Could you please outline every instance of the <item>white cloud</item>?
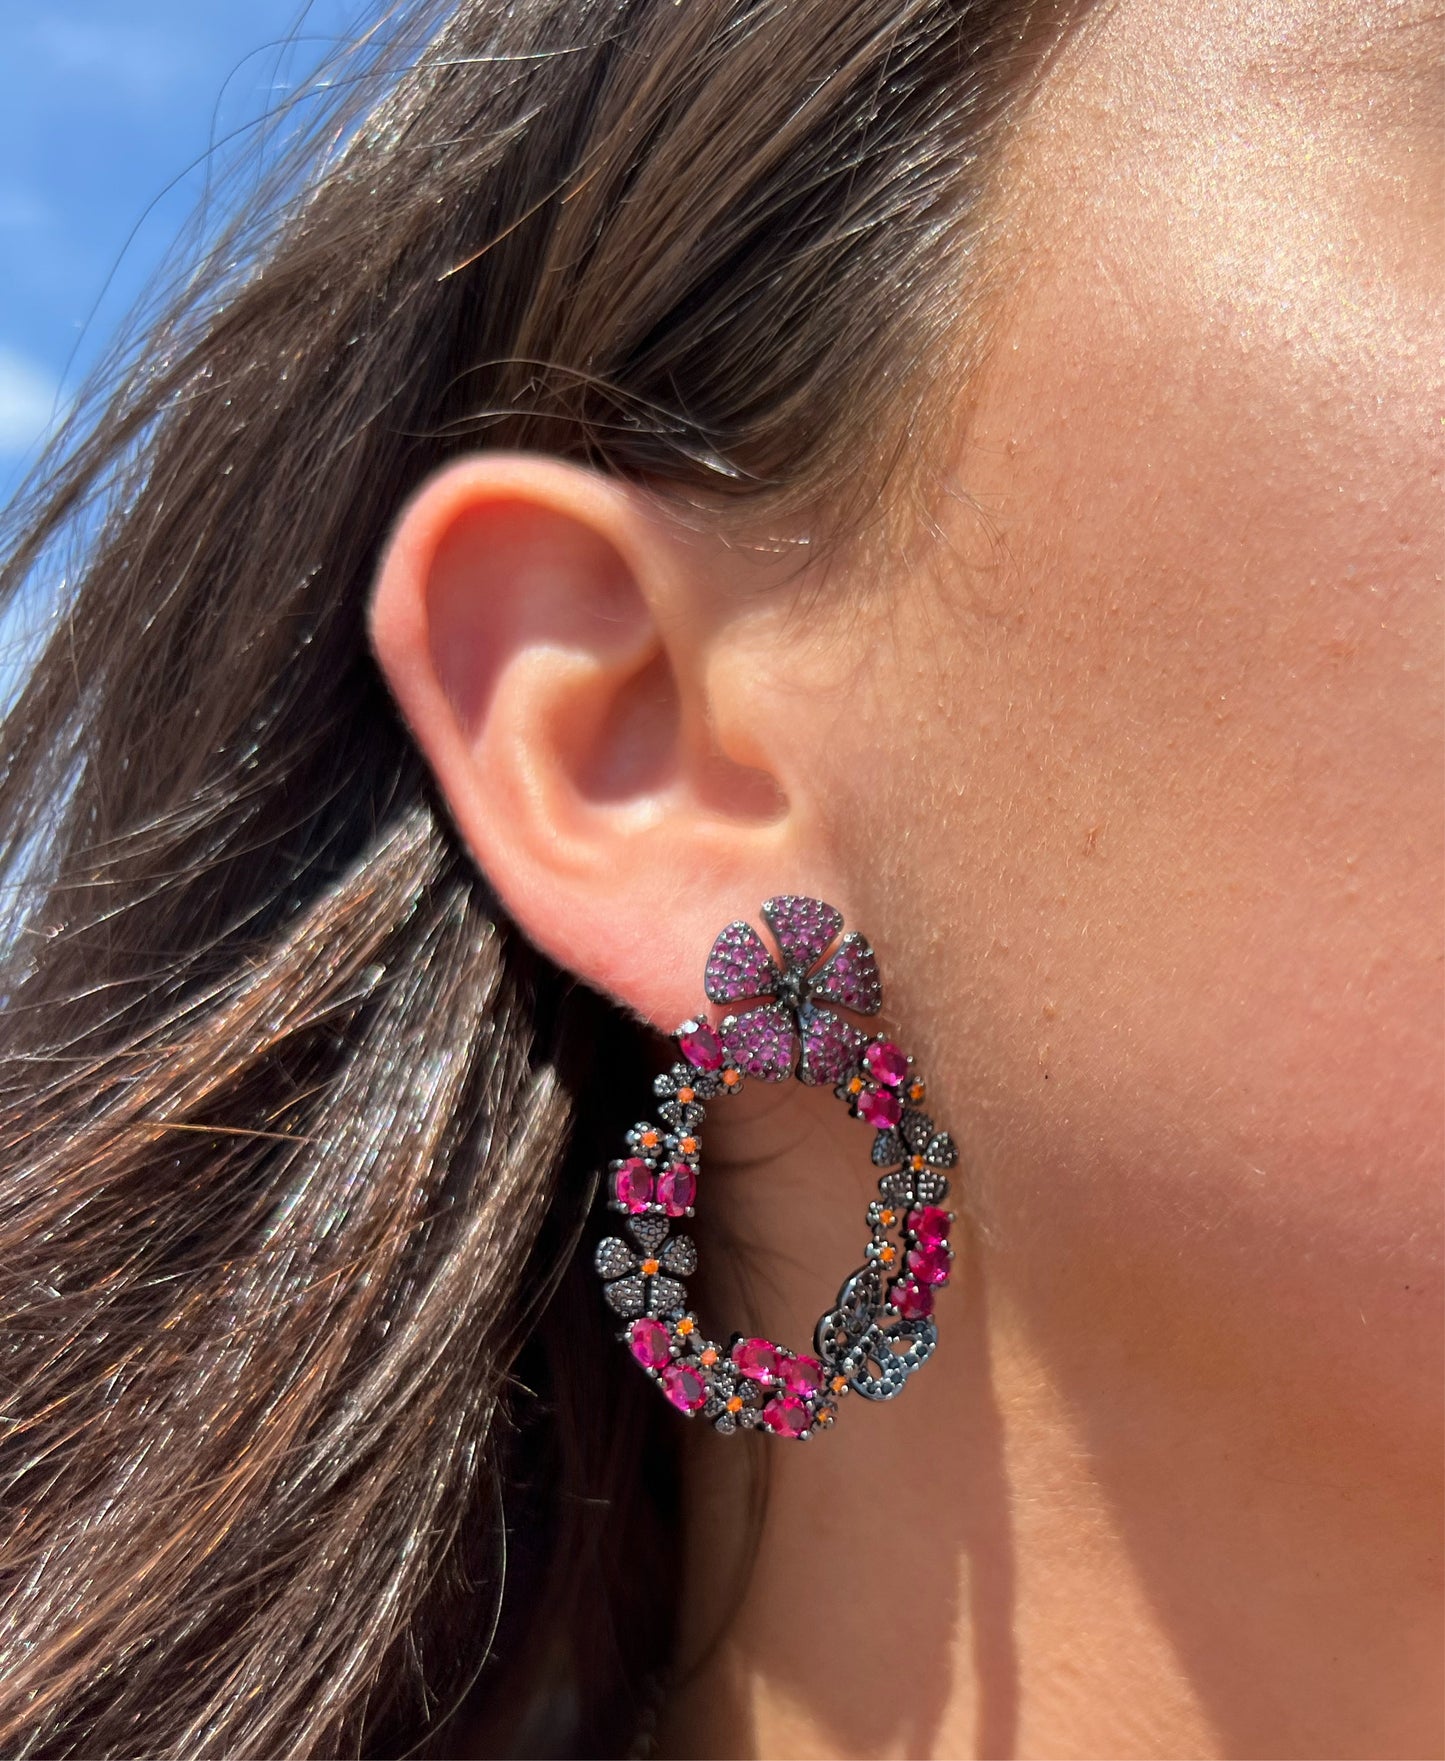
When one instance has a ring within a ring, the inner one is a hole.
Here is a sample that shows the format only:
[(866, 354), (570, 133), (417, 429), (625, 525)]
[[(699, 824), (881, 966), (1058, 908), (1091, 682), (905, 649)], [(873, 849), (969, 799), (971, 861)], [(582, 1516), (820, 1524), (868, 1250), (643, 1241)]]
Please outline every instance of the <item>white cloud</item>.
[(0, 454), (18, 455), (28, 450), (39, 440), (59, 411), (58, 384), (44, 368), (24, 355), (0, 343)]

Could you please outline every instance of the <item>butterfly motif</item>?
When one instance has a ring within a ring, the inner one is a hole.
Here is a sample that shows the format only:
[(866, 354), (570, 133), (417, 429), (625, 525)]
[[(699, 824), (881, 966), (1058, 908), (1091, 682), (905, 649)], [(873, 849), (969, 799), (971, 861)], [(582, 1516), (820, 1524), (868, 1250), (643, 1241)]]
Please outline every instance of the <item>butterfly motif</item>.
[(627, 1320), (646, 1314), (655, 1317), (669, 1314), (685, 1306), (687, 1292), (678, 1279), (691, 1275), (697, 1264), (695, 1245), (687, 1236), (668, 1236), (668, 1222), (655, 1214), (629, 1217), (627, 1226), (637, 1248), (617, 1237), (606, 1237), (598, 1243), (594, 1256), (595, 1267), (604, 1280), (604, 1297), (614, 1311)]
[(823, 901), (789, 894), (768, 899), (760, 910), (783, 956), (780, 966), (752, 925), (740, 920), (727, 925), (714, 942), (705, 967), (704, 989), (713, 1003), (755, 1002), (755, 1006), (721, 1021), (720, 1031), (728, 1059), (746, 1074), (769, 1080), (784, 1080), (795, 1071), (806, 1084), (829, 1084), (840, 1080), (857, 1062), (867, 1037), (826, 1005), (832, 1003), (862, 1015), (875, 1015), (881, 1007), (881, 988), (874, 953), (865, 937), (854, 931), (837, 940), (843, 927), (842, 915)]
[(819, 1319), (815, 1341), (820, 1358), (833, 1370), (844, 1375), (853, 1391), (873, 1401), (892, 1399), (901, 1393), (909, 1377), (931, 1356), (938, 1339), (936, 1324), (929, 1316), (911, 1320), (888, 1313), (877, 1267), (869, 1266), (853, 1274), (841, 1288), (835, 1308)]

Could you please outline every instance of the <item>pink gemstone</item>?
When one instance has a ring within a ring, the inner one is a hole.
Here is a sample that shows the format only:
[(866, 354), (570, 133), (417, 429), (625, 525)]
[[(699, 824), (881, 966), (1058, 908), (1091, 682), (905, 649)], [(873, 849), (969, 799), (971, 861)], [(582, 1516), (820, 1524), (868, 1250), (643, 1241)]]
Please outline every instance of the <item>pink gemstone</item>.
[(715, 1071), (722, 1067), (724, 1060), (722, 1043), (715, 1029), (706, 1021), (697, 1021), (687, 1025), (677, 1038), (682, 1055), (695, 1067), (707, 1071)]
[(766, 1385), (776, 1380), (779, 1373), (779, 1350), (766, 1339), (754, 1338), (740, 1341), (732, 1348), (731, 1357), (733, 1363), (743, 1375)]
[(696, 1195), (696, 1177), (691, 1167), (685, 1163), (679, 1162), (671, 1165), (662, 1172), (657, 1181), (656, 1197), (664, 1206), (669, 1216), (681, 1216), (693, 1205)]
[(921, 1247), (933, 1247), (947, 1239), (950, 1227), (949, 1213), (940, 1207), (929, 1205), (909, 1212), (905, 1225), (913, 1234)]
[(659, 1321), (648, 1318), (639, 1318), (632, 1323), (630, 1330), (630, 1348), (637, 1361), (649, 1369), (659, 1370), (669, 1363), (670, 1357), (668, 1329)]
[(635, 1213), (643, 1211), (652, 1198), (652, 1175), (645, 1162), (641, 1158), (633, 1157), (624, 1161), (616, 1172), (614, 1183), (615, 1197), (629, 1211)]
[(916, 1320), (924, 1318), (931, 1314), (934, 1306), (933, 1289), (918, 1284), (910, 1278), (896, 1280), (890, 1291), (890, 1301), (903, 1319)]
[(908, 1073), (908, 1058), (900, 1047), (891, 1041), (876, 1041), (868, 1045), (864, 1054), (864, 1063), (869, 1073), (875, 1080), (895, 1088), (901, 1085)]
[(866, 939), (856, 931), (845, 937), (836, 951), (813, 976), (809, 988), (813, 1001), (834, 1001), (861, 1014), (872, 1015), (877, 1013), (881, 1005), (881, 988), (875, 954)]
[(781, 1366), (780, 1381), (794, 1394), (804, 1396), (819, 1393), (823, 1384), (823, 1368), (818, 1360), (810, 1356), (801, 1356), (784, 1360)]
[(739, 1016), (727, 1018), (724, 1027), (724, 1042), (729, 1060), (750, 1076), (771, 1081), (784, 1081), (791, 1075), (798, 1048), (792, 1012), (777, 1003), (752, 1008)]
[(791, 1395), (781, 1395), (769, 1400), (762, 1409), (762, 1421), (765, 1427), (779, 1435), (796, 1438), (808, 1429), (810, 1421), (809, 1409), (803, 1401)]
[(832, 906), (820, 900), (805, 896), (785, 894), (773, 897), (763, 903), (761, 911), (789, 962), (802, 969), (813, 967), (843, 927), (843, 916)]
[(901, 1117), (901, 1105), (896, 1095), (886, 1090), (864, 1091), (857, 1099), (857, 1115), (867, 1123), (879, 1129), (889, 1128), (897, 1125)]
[(951, 1269), (951, 1260), (946, 1243), (939, 1241), (931, 1245), (915, 1248), (907, 1254), (907, 1267), (924, 1285), (941, 1285), (947, 1282)]
[(781, 975), (758, 934), (749, 924), (736, 920), (721, 931), (712, 946), (704, 969), (704, 992), (712, 1002), (725, 1003), (775, 994)]
[(802, 1027), (803, 1064), (799, 1074), (804, 1082), (814, 1085), (836, 1083), (857, 1065), (863, 1035), (831, 1011), (809, 1007), (804, 1011)]
[(706, 1403), (706, 1387), (700, 1375), (692, 1368), (681, 1362), (671, 1362), (662, 1372), (661, 1379), (664, 1391), (669, 1401), (680, 1410), (687, 1412), (697, 1411)]

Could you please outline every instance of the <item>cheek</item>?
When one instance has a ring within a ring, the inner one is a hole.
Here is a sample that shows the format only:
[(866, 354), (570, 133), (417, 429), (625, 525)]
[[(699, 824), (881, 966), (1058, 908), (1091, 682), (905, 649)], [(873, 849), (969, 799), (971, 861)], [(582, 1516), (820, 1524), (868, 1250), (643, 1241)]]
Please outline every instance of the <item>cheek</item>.
[(956, 517), (929, 580), (902, 587), (887, 658), (869, 674), (865, 724), (887, 728), (899, 784), (860, 795), (839, 765), (835, 828), (871, 922), (891, 926), (897, 1011), (949, 1085), (952, 1114), (971, 1121), (981, 1201), (1045, 1332), (1115, 1325), (1169, 1377), (1229, 1360), (1366, 1425), (1438, 1422), (1440, 1324), (1442, 725), (1435, 391), (1420, 373), (1440, 341), (1408, 285), (1323, 261), (1308, 232), (1259, 252), (1259, 278), (1218, 270), (1217, 241), (1198, 212), (1104, 230), (1122, 253), (1052, 264), (1012, 314), (961, 471), (985, 522)]

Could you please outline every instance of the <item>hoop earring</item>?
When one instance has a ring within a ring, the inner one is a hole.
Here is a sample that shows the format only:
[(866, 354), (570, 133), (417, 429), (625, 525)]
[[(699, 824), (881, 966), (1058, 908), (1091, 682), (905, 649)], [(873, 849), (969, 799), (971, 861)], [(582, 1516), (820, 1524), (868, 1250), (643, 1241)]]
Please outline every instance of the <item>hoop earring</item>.
[[(833, 1424), (840, 1399), (852, 1392), (874, 1401), (894, 1398), (937, 1347), (933, 1293), (948, 1281), (952, 1259), (946, 1173), (958, 1160), (953, 1140), (921, 1110), (926, 1090), (908, 1055), (890, 1039), (866, 1035), (828, 1004), (864, 1017), (879, 1013), (882, 995), (874, 953), (862, 934), (842, 934), (842, 915), (821, 900), (781, 894), (760, 907), (782, 957), (776, 960), (752, 925), (736, 920), (718, 934), (705, 965), (704, 990), (711, 1003), (753, 1005), (714, 1024), (702, 1016), (687, 1020), (674, 1033), (680, 1058), (654, 1081), (660, 1124), (640, 1122), (627, 1135), (628, 1155), (609, 1164), (610, 1206), (626, 1215), (630, 1241), (610, 1235), (594, 1251), (606, 1302), (624, 1324), (618, 1336), (671, 1403), (685, 1414), (706, 1416), (721, 1433), (754, 1428), (802, 1441)], [(688, 1305), (684, 1280), (697, 1269), (696, 1247), (688, 1235), (671, 1233), (674, 1220), (695, 1215), (706, 1102), (739, 1092), (747, 1078), (780, 1082), (795, 1074), (805, 1085), (831, 1085), (853, 1116), (874, 1130), (870, 1160), (884, 1171), (866, 1217), (870, 1235), (861, 1267), (849, 1275), (814, 1330), (814, 1355), (796, 1354), (768, 1340), (735, 1335), (726, 1348), (706, 1336)]]

